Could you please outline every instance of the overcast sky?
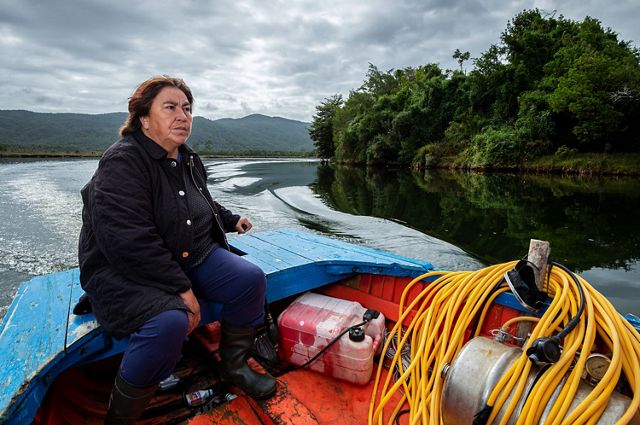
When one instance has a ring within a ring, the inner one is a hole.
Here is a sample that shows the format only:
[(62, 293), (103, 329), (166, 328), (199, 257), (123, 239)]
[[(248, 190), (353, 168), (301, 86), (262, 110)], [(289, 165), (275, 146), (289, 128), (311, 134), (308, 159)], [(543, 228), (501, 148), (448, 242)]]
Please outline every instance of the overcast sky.
[(523, 9), (536, 8), (580, 21), (587, 15), (594, 17), (618, 33), (620, 38), (640, 47), (640, 0), (492, 1), (456, 0), (310, 0), (292, 1), (190, 0), (0, 0), (0, 109), (24, 109), (41, 112), (101, 113), (126, 111), (126, 102), (136, 85), (153, 75), (166, 74), (183, 78), (192, 89), (195, 99), (195, 114), (213, 119), (241, 117), (253, 113), (310, 121), (319, 102), (337, 92), (345, 95), (362, 84), (369, 62), (384, 70), (434, 63), (450, 69), (458, 67), (451, 54), (457, 48), (476, 57), (498, 40), (508, 21)]

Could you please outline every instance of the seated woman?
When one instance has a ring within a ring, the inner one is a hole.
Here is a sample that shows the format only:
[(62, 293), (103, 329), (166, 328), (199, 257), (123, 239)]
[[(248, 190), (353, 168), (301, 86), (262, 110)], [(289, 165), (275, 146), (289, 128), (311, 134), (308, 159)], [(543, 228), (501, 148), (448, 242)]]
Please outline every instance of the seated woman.
[(276, 386), (273, 376), (254, 372), (246, 363), (246, 357), (254, 341), (255, 328), (264, 322), (266, 279), (260, 268), (230, 252), (225, 233), (232, 231), (244, 233), (253, 227), (247, 218), (233, 214), (213, 200), (207, 188), (206, 171), (198, 155), (185, 144), (191, 132), (193, 97), (184, 80), (168, 77), (154, 77), (138, 86), (128, 103), (129, 114), (120, 132), (122, 138), (104, 153), (92, 178), (82, 190), (83, 222), (79, 243), (80, 279), (98, 321), (115, 338), (130, 337), (114, 384), (106, 420), (107, 424), (133, 423), (138, 419), (159, 383), (170, 375), (180, 357), (183, 340), (200, 322), (200, 299), (222, 304), (221, 368), (223, 377), (253, 397), (264, 398), (274, 394)]

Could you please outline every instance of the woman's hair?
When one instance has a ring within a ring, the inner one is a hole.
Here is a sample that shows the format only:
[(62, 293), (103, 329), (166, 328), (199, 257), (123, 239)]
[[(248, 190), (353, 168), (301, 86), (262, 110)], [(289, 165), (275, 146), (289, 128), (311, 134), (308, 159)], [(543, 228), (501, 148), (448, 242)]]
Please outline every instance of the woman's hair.
[(182, 79), (170, 77), (165, 75), (153, 77), (139, 85), (129, 99), (128, 108), (129, 114), (123, 125), (120, 129), (120, 135), (124, 136), (132, 134), (141, 128), (140, 118), (148, 115), (153, 101), (160, 91), (165, 87), (175, 87), (181, 90), (186, 96), (192, 108), (193, 106), (193, 97), (189, 88)]

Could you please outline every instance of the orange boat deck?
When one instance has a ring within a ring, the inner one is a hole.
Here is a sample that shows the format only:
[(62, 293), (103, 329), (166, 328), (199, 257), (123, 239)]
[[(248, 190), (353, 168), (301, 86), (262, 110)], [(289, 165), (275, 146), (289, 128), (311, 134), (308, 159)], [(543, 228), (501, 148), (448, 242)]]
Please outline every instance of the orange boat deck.
[(351, 425), (366, 424), (373, 383), (366, 385), (357, 385), (335, 379), (313, 371), (297, 370), (278, 378), (278, 389), (275, 396), (265, 401), (256, 401), (244, 395), (193, 418), (186, 422), (190, 425), (234, 424), (290, 424), (294, 425), (339, 424)]
[[(342, 424), (349, 425), (366, 424), (373, 384), (373, 379), (368, 385), (358, 385), (343, 381), (310, 370), (296, 370), (279, 377), (277, 392), (271, 399), (256, 401), (234, 388), (229, 389), (238, 396), (230, 401), (213, 407), (203, 412), (198, 413), (202, 407), (188, 407), (183, 400), (183, 391), (209, 387), (217, 382), (215, 367), (199, 371), (194, 365), (203, 361), (200, 353), (175, 371), (175, 376), (192, 378), (187, 386), (157, 394), (150, 403), (140, 423), (144, 425), (175, 424), (201, 425), (222, 424), (276, 424), (281, 425)], [(71, 369), (58, 378), (33, 423), (50, 425), (77, 424), (96, 425), (103, 423), (112, 382), (121, 356), (117, 356), (101, 362)]]
[[(213, 386), (219, 383), (216, 358), (219, 338), (219, 325), (217, 322), (198, 329), (184, 349), (184, 355), (174, 374), (182, 380), (177, 388), (156, 394), (139, 423), (143, 425), (174, 424), (202, 425), (217, 424), (338, 424), (351, 425), (366, 424), (378, 361), (374, 360), (374, 371), (370, 382), (365, 385), (358, 385), (309, 370), (296, 370), (279, 377), (277, 393), (270, 400), (256, 401), (232, 387), (231, 392), (238, 395), (236, 399), (211, 407), (205, 405), (193, 409), (184, 402), (184, 393)], [(120, 361), (121, 355), (67, 370), (55, 381), (33, 423), (37, 425), (102, 424), (105, 416), (111, 386)], [(331, 296), (359, 302), (384, 314), (389, 323), (397, 321), (397, 311), (400, 295), (411, 278), (365, 275), (361, 275), (320, 289), (319, 291)], [(494, 304), (483, 328), (483, 334), (519, 313), (512, 308)], [(408, 420), (408, 416), (400, 416), (400, 424)], [(261, 367), (256, 363), (251, 362), (257, 368)]]

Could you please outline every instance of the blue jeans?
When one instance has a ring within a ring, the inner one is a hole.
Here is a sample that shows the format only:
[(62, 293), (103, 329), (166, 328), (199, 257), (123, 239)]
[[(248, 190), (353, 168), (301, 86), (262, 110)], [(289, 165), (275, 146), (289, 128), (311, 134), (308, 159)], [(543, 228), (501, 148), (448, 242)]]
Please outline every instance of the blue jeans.
[[(222, 304), (222, 322), (238, 327), (254, 327), (264, 323), (264, 308), (266, 288), (266, 279), (263, 271), (257, 266), (222, 248), (215, 248), (200, 265), (186, 273), (192, 283), (192, 290), (199, 300)], [(131, 335), (120, 366), (120, 373), (123, 379), (132, 385), (143, 387), (156, 384), (169, 376), (180, 358), (182, 345), (187, 335), (188, 319), (186, 312), (182, 310), (169, 310), (152, 317)]]

